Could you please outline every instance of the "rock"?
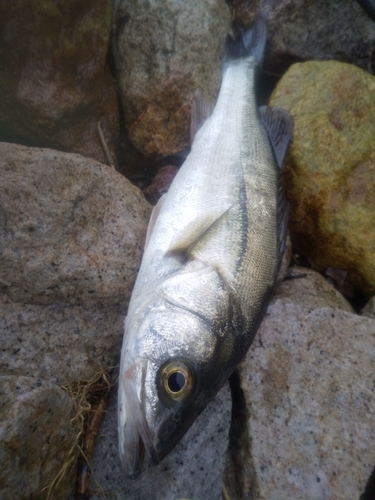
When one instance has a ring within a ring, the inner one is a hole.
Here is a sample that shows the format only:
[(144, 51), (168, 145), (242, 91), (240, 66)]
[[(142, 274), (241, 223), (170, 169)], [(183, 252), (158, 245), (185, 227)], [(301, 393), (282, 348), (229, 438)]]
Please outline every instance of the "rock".
[(349, 303), (322, 275), (311, 269), (298, 266), (290, 268), (286, 278), (281, 282), (277, 284), (273, 294), (273, 298), (281, 297), (285, 299), (287, 298), (298, 303), (302, 306), (311, 311), (319, 307), (329, 307), (333, 309), (338, 309), (347, 311), (353, 313), (353, 308)]
[(361, 311), (361, 316), (363, 316), (375, 319), (375, 296), (371, 298), (363, 308)]
[[(75, 446), (76, 434), (71, 425), (71, 420), (74, 415), (74, 404), (67, 394), (54, 384), (37, 378), (5, 376), (3, 374), (0, 378), (0, 459), (1, 463), (0, 478), (0, 496), (2, 500), (28, 500), (33, 497), (42, 500), (47, 499), (48, 490), (61, 470), (64, 463), (69, 457), (69, 451)], [(70, 498), (74, 482), (75, 470), (73, 462), (67, 472), (51, 491), (51, 498), (62, 500)]]
[(180, 0), (165, 0), (145, 3), (140, 0), (123, 0), (119, 5), (117, 16), (117, 43), (120, 66), (119, 83), (129, 136), (136, 147), (144, 153), (159, 152), (166, 155), (184, 150), (188, 144), (191, 100), (196, 91), (200, 91), (204, 98), (211, 102), (215, 102), (221, 78), (221, 60), (225, 38), (231, 27), (230, 10), (223, 0), (207, 0), (191, 3)]
[(68, 378), (89, 378), (101, 367), (114, 366), (117, 362), (121, 348), (124, 316), (140, 262), (150, 208), (140, 191), (114, 170), (101, 164), (77, 155), (0, 143), (0, 168), (2, 181), (0, 185), (0, 306), (2, 311), (0, 324), (3, 347), (0, 357), (0, 373), (41, 376), (62, 383)]
[[(364, 489), (375, 463), (375, 452), (369, 444), (375, 439), (375, 409), (372, 403), (375, 390), (373, 372), (375, 356), (375, 321), (352, 314), (342, 309), (342, 299), (334, 307), (327, 307), (318, 302), (310, 307), (301, 291), (296, 293), (276, 296), (269, 306), (266, 317), (246, 358), (239, 367), (242, 392), (242, 410), (246, 415), (238, 432), (230, 465), (235, 471), (236, 484), (230, 486), (242, 494), (231, 498), (256, 498), (260, 500), (288, 500), (292, 498), (317, 499), (358, 499)], [(317, 293), (315, 281), (306, 277), (305, 290), (311, 286), (310, 297)], [(321, 290), (321, 301), (327, 296), (327, 304), (332, 304), (334, 293)], [(292, 280), (290, 286), (300, 286), (300, 280)]]
[(143, 194), (144, 194), (146, 198), (151, 204), (156, 205), (161, 196), (167, 192), (174, 178), (178, 171), (177, 167), (172, 165), (168, 165), (160, 168), (153, 180), (151, 184), (143, 190)]
[(0, 46), (0, 139), (40, 147), (48, 147), (82, 154), (100, 161), (105, 161), (97, 130), (97, 124), (99, 120), (109, 148), (113, 154), (115, 136), (118, 132), (119, 123), (116, 87), (106, 63), (111, 25), (112, 0), (83, 2), (77, 8), (77, 1), (53, 2), (42, 0), (32, 3), (26, 0), (11, 2), (4, 0), (0, 2), (1, 35)]
[[(92, 469), (107, 497), (113, 500), (121, 500), (125, 497), (131, 499), (140, 498), (158, 500), (181, 499), (208, 500), (221, 500), (222, 477), (228, 440), (231, 412), (231, 400), (228, 384), (226, 384), (189, 430), (177, 446), (158, 466), (148, 465), (137, 480), (130, 480), (126, 478), (121, 466), (118, 449), (117, 424), (117, 395), (114, 393), (102, 423), (94, 450)], [(104, 497), (97, 492), (97, 485), (92, 478), (92, 500), (100, 500)]]
[(271, 104), (286, 109), (294, 118), (294, 134), (284, 173), (284, 182), (286, 194), (291, 207), (292, 219), (290, 230), (293, 244), (298, 253), (306, 257), (310, 265), (317, 270), (323, 272), (329, 267), (348, 272), (347, 280), (362, 293), (370, 296), (375, 293), (375, 234), (373, 230), (373, 214), (375, 210), (375, 152), (373, 146), (373, 139), (375, 135), (375, 102), (373, 98), (375, 90), (375, 77), (354, 66), (332, 61), (326, 62), (310, 62), (293, 65), (280, 81), (271, 98)]
[(333, 60), (354, 64), (369, 72), (374, 73), (375, 69), (373, 54), (375, 46), (375, 25), (355, 0), (258, 0), (251, 2), (244, 0), (232, 0), (235, 5), (235, 17), (241, 24), (248, 26), (259, 11), (267, 13), (268, 37), (264, 69), (281, 74), (293, 63), (310, 60)]

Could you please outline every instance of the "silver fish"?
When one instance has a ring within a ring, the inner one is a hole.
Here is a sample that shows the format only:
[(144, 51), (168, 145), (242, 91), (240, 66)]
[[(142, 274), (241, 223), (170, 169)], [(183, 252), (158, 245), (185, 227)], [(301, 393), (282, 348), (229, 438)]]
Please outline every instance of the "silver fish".
[(286, 228), (286, 206), (279, 198), (279, 173), (292, 133), (292, 120), (286, 112), (275, 108), (257, 108), (254, 89), (256, 68), (262, 56), (266, 39), (265, 20), (260, 16), (252, 29), (246, 33), (241, 41), (227, 41), (227, 61), (224, 65), (221, 88), (214, 110), (196, 134), (190, 154), (176, 176), (165, 199), (155, 209), (150, 226), (150, 234), (128, 310), (121, 359), (118, 402), (119, 445), (121, 461), (128, 477), (134, 478), (140, 473), (145, 450), (153, 463), (157, 463), (170, 452), (221, 387), (246, 353), (263, 318), (274, 283), (284, 247)]

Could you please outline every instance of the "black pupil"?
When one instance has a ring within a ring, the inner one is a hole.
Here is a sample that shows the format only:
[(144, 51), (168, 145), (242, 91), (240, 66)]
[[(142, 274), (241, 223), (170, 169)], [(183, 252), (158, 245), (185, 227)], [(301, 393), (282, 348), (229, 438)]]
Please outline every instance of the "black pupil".
[(173, 372), (168, 378), (168, 386), (171, 392), (177, 393), (183, 389), (185, 385), (185, 376), (180, 372)]

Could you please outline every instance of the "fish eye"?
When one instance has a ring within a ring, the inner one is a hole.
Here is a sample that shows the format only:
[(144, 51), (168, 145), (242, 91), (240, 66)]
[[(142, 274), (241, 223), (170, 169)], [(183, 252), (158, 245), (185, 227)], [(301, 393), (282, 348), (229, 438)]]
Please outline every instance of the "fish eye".
[(160, 369), (159, 374), (160, 385), (163, 392), (168, 398), (171, 401), (184, 401), (191, 394), (194, 387), (194, 372), (192, 367), (188, 364), (179, 360), (168, 363)]

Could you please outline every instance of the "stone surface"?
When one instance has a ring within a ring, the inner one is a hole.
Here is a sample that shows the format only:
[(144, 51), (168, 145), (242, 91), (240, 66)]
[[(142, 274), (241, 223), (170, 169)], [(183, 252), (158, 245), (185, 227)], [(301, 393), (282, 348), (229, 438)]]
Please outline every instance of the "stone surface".
[[(157, 466), (148, 465), (137, 480), (128, 480), (122, 471), (118, 451), (117, 422), (117, 395), (114, 393), (102, 423), (96, 443), (93, 456), (93, 472), (104, 490), (107, 500), (121, 500), (125, 498), (129, 500), (174, 500), (178, 499), (211, 500), (221, 500), (222, 477), (228, 440), (231, 412), (231, 402), (228, 384), (226, 384), (208, 407), (204, 411), (173, 451)], [(103, 496), (97, 492), (98, 488), (92, 479), (92, 500), (102, 500)]]
[(247, 26), (258, 12), (266, 12), (268, 20), (268, 40), (265, 58), (265, 69), (281, 74), (293, 63), (309, 60), (333, 60), (354, 64), (370, 72), (375, 73), (375, 61), (374, 57), (375, 43), (375, 25), (355, 0), (255, 0), (251, 2), (244, 0), (231, 0), (235, 5), (236, 19)]
[(139, 0), (122, 0), (119, 5), (117, 16), (117, 43), (120, 66), (119, 84), (130, 138), (136, 147), (144, 153), (158, 152), (168, 154), (184, 150), (189, 142), (189, 129), (191, 100), (196, 91), (200, 91), (204, 98), (211, 102), (215, 101), (221, 77), (221, 59), (225, 37), (230, 29), (230, 10), (223, 0), (206, 0), (198, 2), (187, 2), (180, 0), (164, 0), (157, 2), (146, 2)]
[(375, 133), (375, 102), (373, 98), (375, 90), (375, 77), (351, 65), (331, 61), (327, 62), (310, 62), (293, 65), (279, 83), (271, 99), (271, 103), (289, 111), (294, 118), (294, 133), (289, 154), (284, 171), (285, 190), (291, 208), (292, 220), (290, 227), (291, 237), (296, 250), (308, 259), (310, 265), (323, 273), (328, 267), (348, 271), (347, 280), (364, 294), (371, 295), (375, 293), (375, 236), (373, 218), (375, 207), (375, 152), (372, 144)]
[[(74, 414), (73, 402), (66, 393), (51, 383), (37, 378), (4, 376), (0, 377), (0, 496), (2, 500), (28, 500), (32, 498), (43, 500), (47, 498), (49, 487), (55, 479), (75, 442), (76, 433), (71, 427), (71, 419)], [(75, 471), (73, 467), (52, 492), (51, 498), (62, 500), (70, 498), (74, 481)]]
[(140, 191), (112, 169), (96, 162), (77, 155), (0, 143), (0, 168), (2, 181), (0, 185), (0, 261), (1, 317), (0, 324), (3, 347), (0, 357), (0, 372), (6, 373), (41, 376), (63, 383), (68, 378), (89, 378), (101, 367), (112, 366), (118, 362), (123, 332), (123, 321), (131, 291), (140, 262), (150, 208)]
[(32, 146), (45, 147), (79, 153), (100, 161), (105, 161), (97, 130), (97, 123), (100, 119), (109, 150), (113, 152), (115, 136), (118, 132), (118, 108), (115, 84), (106, 63), (111, 25), (112, 0), (83, 0), (78, 3), (73, 0), (54, 2), (47, 0), (10, 2), (6, 0), (0, 0), (0, 139)]
[[(359, 498), (365, 487), (375, 463), (375, 451), (369, 444), (375, 440), (374, 378), (375, 346), (375, 320), (352, 314), (342, 309), (342, 302), (334, 308), (317, 303), (311, 308), (301, 292), (288, 297), (275, 296), (268, 309), (266, 317), (246, 358), (239, 368), (243, 397), (243, 410), (246, 415), (237, 436), (237, 448), (235, 452), (237, 490), (242, 493), (232, 499), (287, 500), (293, 498), (339, 500)], [(327, 297), (327, 304), (333, 299), (332, 293), (327, 294), (321, 289), (321, 298)], [(316, 284), (309, 278), (311, 289), (309, 296), (314, 296)], [(293, 280), (291, 286), (297, 285), (299, 280)]]
[(371, 298), (363, 308), (361, 311), (361, 316), (363, 316), (375, 319), (375, 296)]
[(161, 196), (167, 192), (174, 178), (178, 171), (177, 167), (172, 165), (168, 165), (160, 168), (150, 185), (143, 189), (143, 193), (148, 201), (152, 204), (156, 205)]
[(280, 297), (298, 302), (302, 306), (311, 311), (319, 307), (330, 307), (333, 309), (338, 309), (345, 310), (349, 312), (354, 312), (352, 307), (349, 303), (334, 286), (330, 283), (319, 273), (311, 269), (299, 266), (295, 266), (288, 269), (287, 278), (277, 284), (273, 294), (274, 298)]

